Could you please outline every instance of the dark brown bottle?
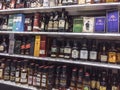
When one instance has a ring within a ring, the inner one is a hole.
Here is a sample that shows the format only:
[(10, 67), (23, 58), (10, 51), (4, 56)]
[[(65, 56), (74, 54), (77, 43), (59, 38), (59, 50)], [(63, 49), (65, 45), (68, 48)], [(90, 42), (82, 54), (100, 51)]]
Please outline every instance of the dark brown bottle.
[(10, 64), (11, 60), (9, 59), (7, 59), (7, 61), (5, 63), (4, 75), (4, 79), (5, 81), (9, 81), (10, 79)]
[(67, 41), (66, 46), (64, 48), (64, 58), (66, 59), (70, 59), (71, 57), (71, 49), (72, 51), (70, 44), (70, 43), (71, 42)]
[(72, 90), (76, 90), (77, 78), (77, 69), (76, 68), (72, 70), (72, 75), (71, 79), (70, 88)]
[(35, 13), (34, 16), (33, 27), (33, 31), (40, 31), (40, 26), (39, 22), (40, 18), (40, 14), (39, 13)]
[(10, 73), (10, 81), (15, 82), (15, 77), (16, 65), (16, 61), (15, 59), (12, 63), (11, 61), (10, 70), (11, 70)]
[(22, 41), (21, 47), (20, 54), (24, 55), (25, 53), (25, 47), (26, 43), (25, 40), (26, 42), (25, 37), (24, 38), (23, 36)]
[(23, 65), (21, 69), (21, 72), (20, 77), (21, 75), (20, 82), (22, 84), (27, 84), (28, 80), (28, 67), (27, 69), (28, 60), (24, 60), (23, 63)]
[(82, 90), (83, 86), (83, 69), (81, 67), (78, 72), (77, 85), (77, 90)]
[(33, 84), (33, 80), (34, 68), (34, 63), (31, 63), (29, 67), (28, 74), (28, 85), (32, 86)]
[(59, 53), (58, 57), (60, 58), (64, 58), (64, 40), (62, 40), (60, 44)]
[(59, 15), (57, 14), (59, 14), (56, 10), (55, 15), (53, 19), (54, 21), (53, 26), (53, 30), (54, 32), (58, 32), (58, 28), (59, 22), (58, 18), (59, 20)]
[(8, 25), (8, 17), (6, 15), (4, 18), (3, 16), (3, 20), (2, 24), (3, 22), (1, 29), (1, 30), (6, 31), (7, 31)]
[(31, 43), (31, 38), (32, 37), (28, 36), (25, 44), (25, 55), (30, 55), (30, 52), (31, 44), (30, 41)]
[(67, 66), (63, 66), (62, 68), (62, 72), (60, 76), (60, 87), (62, 90), (66, 90), (67, 86)]
[(6, 39), (7, 38), (3, 37), (3, 40), (1, 44), (0, 45), (0, 52), (5, 53), (7, 53), (7, 46)]
[(15, 81), (16, 83), (20, 83), (20, 79), (21, 67), (21, 61), (17, 61), (17, 64), (15, 74)]
[(51, 48), (51, 57), (55, 58), (56, 56), (57, 58), (58, 51), (57, 42), (54, 38)]
[(74, 42), (71, 53), (71, 58), (74, 60), (78, 60), (79, 56), (79, 52), (77, 42), (75, 40)]

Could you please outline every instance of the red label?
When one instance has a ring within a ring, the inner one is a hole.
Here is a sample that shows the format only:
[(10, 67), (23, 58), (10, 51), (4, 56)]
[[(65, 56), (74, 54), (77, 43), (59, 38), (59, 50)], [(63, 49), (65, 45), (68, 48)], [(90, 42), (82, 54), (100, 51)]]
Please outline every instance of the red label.
[(27, 49), (30, 48), (30, 44), (26, 44), (25, 48)]
[(23, 45), (22, 44), (21, 49), (25, 49), (25, 45)]

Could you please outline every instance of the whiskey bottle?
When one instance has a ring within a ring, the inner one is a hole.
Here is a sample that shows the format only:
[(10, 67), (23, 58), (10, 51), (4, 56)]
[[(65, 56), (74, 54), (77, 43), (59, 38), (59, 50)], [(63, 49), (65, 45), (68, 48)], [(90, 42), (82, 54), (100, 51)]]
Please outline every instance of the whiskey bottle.
[(89, 52), (89, 60), (92, 61), (97, 61), (97, 49), (95, 39), (92, 44), (92, 47), (90, 51)]
[(26, 0), (26, 4), (25, 8), (30, 8), (31, 6), (31, 0)]
[(47, 28), (48, 32), (49, 32), (53, 31), (53, 27), (54, 21), (53, 22), (54, 16), (53, 11), (52, 13), (51, 11), (49, 20), (48, 25), (48, 30)]
[(16, 0), (10, 0), (10, 9), (14, 9), (15, 8)]
[(33, 71), (34, 67), (34, 63), (31, 63), (29, 67), (28, 74), (28, 85), (32, 86), (33, 84), (33, 79), (34, 69)]
[(65, 25), (65, 32), (69, 32), (68, 28), (69, 30), (69, 21), (68, 12), (66, 10), (65, 15), (65, 22), (66, 20)]
[(86, 39), (83, 39), (82, 48), (81, 46), (80, 53), (80, 60), (88, 60), (88, 51), (86, 41), (87, 43)]
[(59, 50), (59, 56), (57, 57), (61, 58), (64, 58), (64, 41), (62, 39), (61, 44)]
[(0, 79), (3, 79), (4, 70), (5, 66), (5, 58), (2, 58), (0, 62)]
[(72, 75), (71, 79), (70, 88), (72, 90), (76, 90), (77, 78), (77, 69), (76, 68), (72, 70)]
[(15, 83), (20, 83), (20, 79), (21, 67), (21, 61), (17, 61), (17, 64), (15, 74)]
[(111, 47), (108, 52), (108, 62), (111, 63), (116, 63), (117, 55), (117, 50), (115, 48), (115, 44), (113, 43), (111, 43)]
[(62, 90), (66, 90), (67, 86), (67, 66), (63, 66), (62, 69), (62, 71), (60, 77), (60, 87)]
[(46, 18), (45, 20), (46, 16), (44, 12), (42, 15), (41, 22), (41, 28), (40, 26), (41, 31), (45, 31), (45, 30)]
[(102, 73), (98, 72), (96, 83), (96, 86), (97, 90), (101, 89), (100, 88), (101, 75), (101, 74)]
[(90, 76), (88, 72), (86, 72), (85, 75), (83, 82), (83, 90), (91, 90), (90, 87)]
[(113, 74), (112, 77), (113, 77), (111, 90), (119, 90), (118, 87), (117, 75), (115, 74)]
[(59, 16), (59, 24), (58, 28), (60, 32), (64, 32), (65, 28), (65, 21), (66, 23), (65, 18), (65, 9), (62, 9), (62, 14), (60, 18)]
[(7, 31), (8, 25), (7, 26), (8, 20), (7, 16), (6, 16), (4, 17), (3, 18), (3, 22), (2, 29), (3, 31)]
[(77, 60), (79, 57), (79, 52), (78, 48), (77, 43), (78, 42), (74, 41), (74, 45), (73, 45), (71, 53), (71, 57), (73, 60)]
[(15, 82), (15, 77), (16, 65), (15, 67), (16, 63), (16, 61), (15, 59), (12, 63), (11, 61), (10, 70), (11, 70), (10, 73), (10, 81)]
[(102, 75), (102, 76), (100, 84), (100, 90), (107, 90), (107, 86), (106, 77)]
[(55, 58), (56, 56), (57, 58), (58, 51), (57, 42), (54, 38), (51, 48), (51, 57)]
[(77, 84), (76, 87), (77, 85), (77, 90), (82, 90), (83, 86), (83, 69), (81, 67), (78, 72)]
[(24, 38), (23, 36), (22, 41), (21, 47), (20, 54), (24, 55), (25, 53), (25, 47), (26, 43), (25, 40), (26, 42), (25, 37)]
[(59, 89), (60, 87), (60, 80), (61, 70), (61, 66), (58, 66), (56, 70), (55, 83), (55, 89)]
[(54, 20), (53, 25), (53, 30), (54, 32), (58, 32), (58, 28), (59, 20), (58, 21), (59, 17), (58, 12), (56, 10), (55, 15), (53, 19)]
[(33, 80), (33, 86), (35, 86), (36, 88), (37, 84), (36, 86), (37, 80), (38, 67), (40, 65), (36, 64), (34, 69)]
[(4, 3), (3, 9), (10, 9), (10, 4), (11, 0), (5, 0)]
[(28, 75), (27, 62), (29, 61), (25, 60), (23, 62), (23, 67), (21, 68), (21, 72), (20, 77), (21, 75), (20, 82), (22, 84), (27, 84), (28, 80)]
[(49, 0), (43, 0), (43, 5), (41, 6), (45, 7), (48, 7), (49, 5)]
[(48, 90), (48, 84), (47, 86), (48, 79), (48, 75), (47, 70), (48, 72), (48, 66), (47, 66), (45, 67), (44, 67), (41, 78), (42, 78), (41, 85), (41, 89), (43, 89), (44, 90), (44, 89)]
[(9, 81), (10, 79), (10, 64), (11, 60), (9, 59), (7, 59), (7, 61), (5, 63), (4, 75), (4, 79), (5, 81)]
[(30, 43), (31, 41), (31, 37), (28, 36), (26, 41), (25, 48), (25, 55), (30, 55), (30, 53), (31, 43)]
[(39, 13), (35, 13), (34, 16), (33, 27), (33, 31), (40, 31), (40, 26), (39, 22), (40, 18), (40, 14)]
[(0, 45), (0, 52), (5, 53), (7, 53), (7, 48), (6, 39), (7, 38), (3, 37), (3, 40), (1, 44)]
[(108, 58), (107, 52), (106, 49), (105, 42), (102, 47), (102, 50), (100, 54), (100, 62), (105, 62), (103, 63), (107, 62)]
[(67, 41), (66, 46), (64, 48), (64, 58), (66, 59), (70, 59), (71, 57), (71, 48), (70, 43), (71, 42)]

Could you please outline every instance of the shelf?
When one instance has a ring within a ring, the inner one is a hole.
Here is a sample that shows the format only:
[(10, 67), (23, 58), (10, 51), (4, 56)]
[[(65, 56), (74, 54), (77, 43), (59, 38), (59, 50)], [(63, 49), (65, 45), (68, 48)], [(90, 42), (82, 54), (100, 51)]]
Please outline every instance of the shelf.
[(12, 86), (21, 88), (33, 90), (39, 90), (34, 87), (26, 85), (18, 84), (17, 84), (13, 82), (8, 81), (0, 80), (0, 83), (3, 84)]
[[(57, 10), (57, 11), (63, 8), (64, 8), (68, 11), (70, 12), (73, 11), (71, 12), (76, 11), (74, 12), (79, 11), (77, 12), (82, 11), (86, 11), (101, 10), (113, 9), (118, 8), (119, 10), (120, 2), (116, 2), (118, 3), (105, 3), (93, 4), (89, 4), (75, 5), (61, 6), (47, 7), (32, 8), (24, 8), (14, 9), (0, 10), (0, 14), (4, 14), (15, 13), (27, 13), (42, 12), (49, 12)], [(97, 13), (99, 13), (98, 11)]]
[(71, 37), (82, 38), (90, 38), (103, 39), (118, 40), (120, 40), (120, 33), (80, 33), (66, 32), (22, 32), (8, 31), (0, 31), (0, 34), (13, 34), (28, 35), (45, 35), (54, 37), (58, 36), (57, 37), (61, 36), (68, 37), (73, 36)]
[(14, 57), (28, 59), (36, 60), (45, 61), (49, 61), (63, 63), (73, 64), (82, 65), (93, 66), (106, 68), (119, 69), (120, 69), (120, 65), (115, 64), (103, 63), (97, 62), (83, 61), (77, 60), (79, 61), (68, 60), (57, 58), (53, 58), (47, 57), (43, 58), (45, 57), (41, 58), (43, 57), (36, 57), (23, 55), (9, 54), (0, 53), (1, 56), (5, 56)]

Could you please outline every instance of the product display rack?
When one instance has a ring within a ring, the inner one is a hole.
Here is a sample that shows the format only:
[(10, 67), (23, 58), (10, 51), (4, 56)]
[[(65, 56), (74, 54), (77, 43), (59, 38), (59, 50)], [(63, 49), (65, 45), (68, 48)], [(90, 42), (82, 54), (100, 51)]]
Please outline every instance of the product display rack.
[[(0, 10), (0, 14), (4, 14), (21, 13), (28, 13), (41, 12), (45, 12), (58, 11), (58, 9), (61, 10), (63, 8), (67, 9), (65, 10), (71, 12), (76, 12), (74, 13), (70, 13), (71, 15), (74, 14), (80, 14), (80, 12), (85, 11), (97, 11), (97, 10), (99, 11), (111, 9), (117, 9), (115, 8), (119, 9), (120, 5), (119, 1), (118, 3), (109, 3), (95, 4), (91, 4), (75, 5), (62, 6), (48, 7), (32, 8), (26, 8), (14, 9)], [(120, 38), (120, 34), (118, 33), (76, 33), (60, 32), (22, 32), (6, 31), (0, 31), (0, 34), (18, 34), (29, 35), (27, 34), (36, 35), (46, 35), (50, 36), (52, 35), (59, 36), (63, 36), (70, 37), (68, 36), (81, 37), (85, 37), (105, 39), (115, 39), (119, 40)], [(56, 58), (51, 58), (47, 57), (41, 58), (43, 57), (38, 57), (22, 55), (10, 54), (0, 53), (1, 56), (12, 57), (28, 59), (31, 59), (43, 61), (56, 62), (72, 64), (84, 65), (91, 66), (101, 67), (115, 69), (120, 69), (120, 65), (105, 63), (94, 62), (86, 61), (80, 61), (68, 60)], [(38, 90), (36, 88), (25, 85), (18, 84), (12, 83), (8, 81), (0, 80), (0, 83), (10, 85), (17, 87), (28, 89), (34, 90)], [(98, 14), (101, 12), (95, 12), (93, 13), (98, 13)]]

